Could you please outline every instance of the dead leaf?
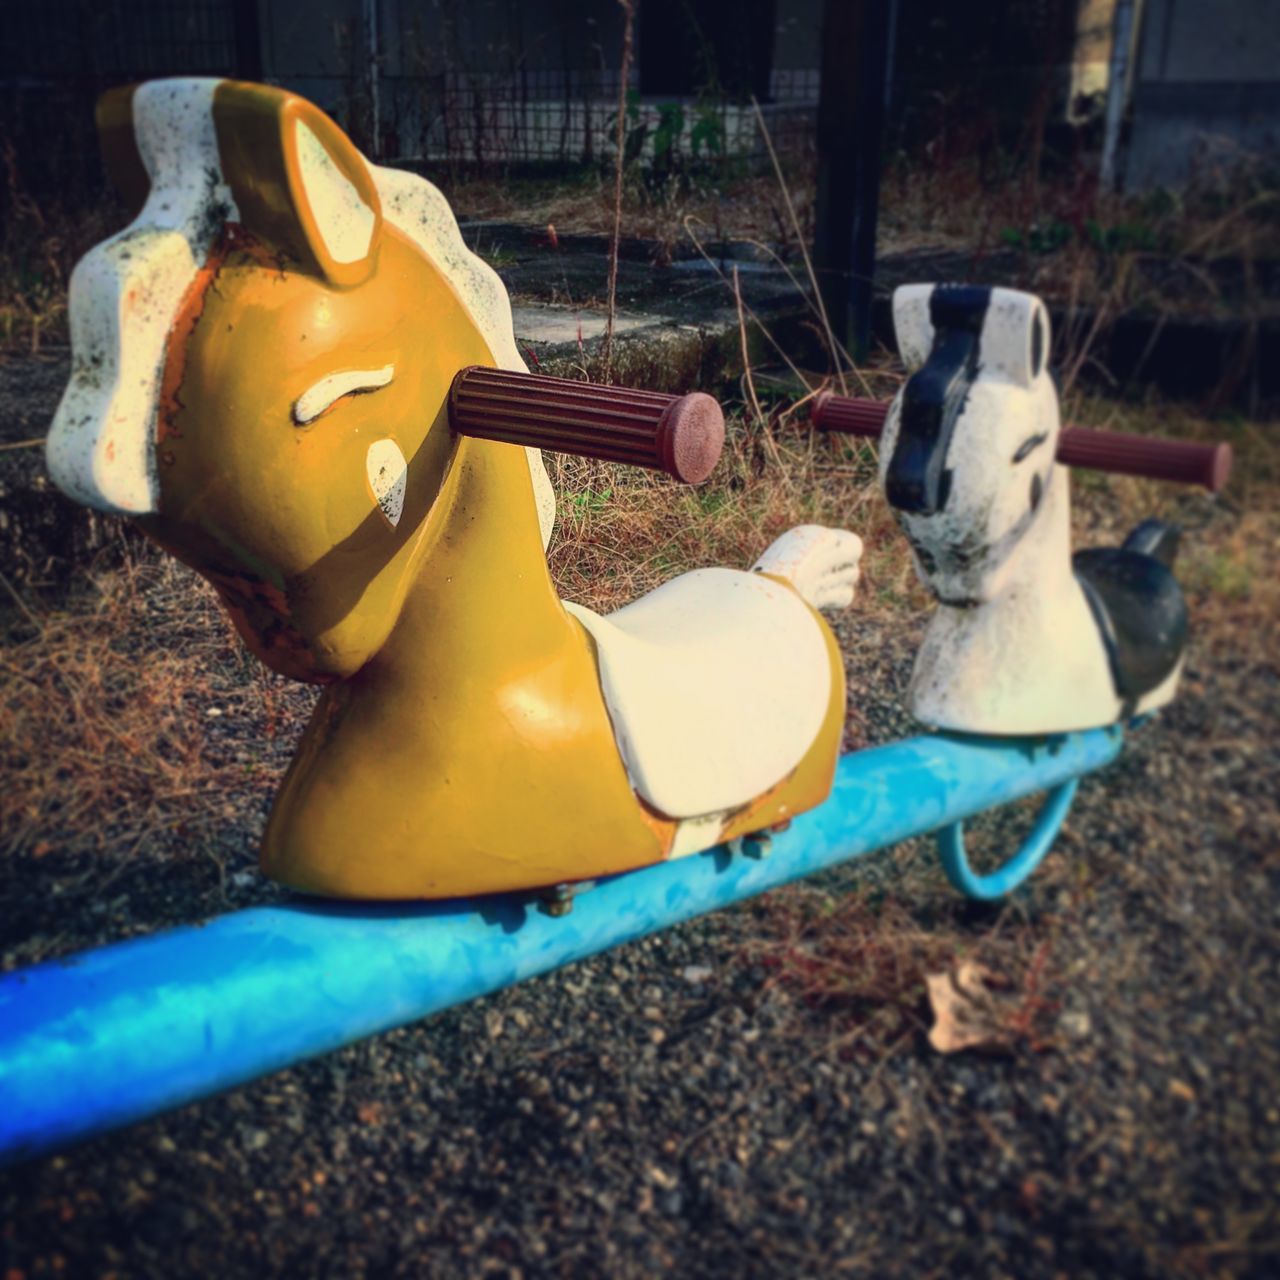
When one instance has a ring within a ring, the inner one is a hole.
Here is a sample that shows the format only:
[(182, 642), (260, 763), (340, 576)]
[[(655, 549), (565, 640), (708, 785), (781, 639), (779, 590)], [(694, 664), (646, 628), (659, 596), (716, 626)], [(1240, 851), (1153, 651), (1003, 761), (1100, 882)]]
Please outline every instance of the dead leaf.
[(927, 991), (935, 1021), (929, 1035), (930, 1044), (938, 1052), (948, 1054), (974, 1048), (988, 1052), (1010, 1052), (1013, 1046), (1014, 1035), (1011, 1023), (1016, 1004), (1007, 993), (1007, 985), (992, 971), (971, 961), (963, 961), (953, 970), (926, 976)]
[(1179, 1079), (1175, 1078), (1169, 1081), (1169, 1091), (1171, 1095), (1187, 1103), (1196, 1102), (1196, 1094), (1191, 1085)]

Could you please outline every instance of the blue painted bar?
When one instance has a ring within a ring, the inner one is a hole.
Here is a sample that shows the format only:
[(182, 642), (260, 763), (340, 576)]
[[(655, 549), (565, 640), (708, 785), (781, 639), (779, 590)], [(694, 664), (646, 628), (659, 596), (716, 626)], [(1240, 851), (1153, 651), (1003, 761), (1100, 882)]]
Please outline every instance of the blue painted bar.
[(963, 824), (959, 822), (941, 828), (936, 834), (937, 847), (944, 871), (953, 887), (967, 896), (982, 901), (998, 900), (1014, 890), (1033, 873), (1046, 856), (1067, 816), (1078, 786), (1078, 780), (1074, 778), (1053, 788), (1046, 800), (1030, 832), (1015, 855), (993, 872), (983, 875), (974, 872), (968, 860), (963, 838)]
[(735, 902), (915, 835), (926, 833), (1107, 765), (1119, 753), (1123, 733), (1117, 727), (1043, 740), (966, 739), (944, 735), (920, 737), (848, 755), (840, 761), (832, 797), (774, 839), (771, 857), (756, 859), (715, 851), (612, 878), (579, 897), (570, 915), (554, 919), (511, 899), (386, 906), (313, 903), (254, 909), (33, 967), (0, 978), (0, 1161), (21, 1160), (196, 1100)]

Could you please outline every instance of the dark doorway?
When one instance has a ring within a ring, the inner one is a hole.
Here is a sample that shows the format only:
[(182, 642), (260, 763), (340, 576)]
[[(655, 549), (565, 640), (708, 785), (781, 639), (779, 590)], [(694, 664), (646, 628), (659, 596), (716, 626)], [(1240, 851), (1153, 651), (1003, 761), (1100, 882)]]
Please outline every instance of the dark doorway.
[(639, 7), (640, 29), (640, 93), (652, 96), (690, 97), (705, 93), (746, 100), (751, 94), (761, 101), (768, 100), (776, 20), (776, 0), (643, 0)]

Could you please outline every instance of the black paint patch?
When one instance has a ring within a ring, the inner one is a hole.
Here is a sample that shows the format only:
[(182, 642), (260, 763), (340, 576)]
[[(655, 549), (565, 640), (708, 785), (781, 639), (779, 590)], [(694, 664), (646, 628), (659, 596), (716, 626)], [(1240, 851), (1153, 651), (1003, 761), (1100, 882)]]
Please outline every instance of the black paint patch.
[(1181, 527), (1150, 517), (1135, 527), (1125, 539), (1122, 549), (1154, 557), (1171, 570), (1175, 561), (1181, 534)]
[(972, 610), (981, 606), (983, 601), (976, 597), (949, 597), (933, 588), (933, 595), (938, 602), (948, 607), (966, 610)]
[(930, 295), (929, 308), (935, 338), (927, 361), (908, 381), (903, 391), (897, 439), (884, 484), (889, 504), (900, 511), (930, 516), (945, 508), (950, 492), (951, 473), (944, 464), (955, 427), (977, 374), (981, 332), (991, 299), (991, 289), (979, 286), (937, 286)]
[(1018, 447), (1012, 459), (1013, 464), (1019, 464), (1048, 440), (1048, 433), (1040, 433), (1024, 440)]
[(1031, 375), (1033, 379), (1040, 374), (1044, 360), (1045, 337), (1043, 320), (1039, 307), (1035, 307), (1031, 338)]
[(1126, 548), (1088, 549), (1073, 555), (1073, 569), (1097, 623), (1107, 653), (1116, 695), (1127, 705), (1158, 687), (1174, 670), (1186, 646), (1189, 626), (1187, 606), (1180, 588), (1170, 569), (1154, 556)]
[(911, 540), (911, 546), (924, 572), (930, 575), (935, 574), (937, 570), (937, 564), (936, 559), (931, 551), (917, 540)]
[(1043, 483), (1040, 475), (1037, 471), (1033, 476), (1030, 489), (1030, 506), (1033, 513), (1037, 511), (1043, 496)]

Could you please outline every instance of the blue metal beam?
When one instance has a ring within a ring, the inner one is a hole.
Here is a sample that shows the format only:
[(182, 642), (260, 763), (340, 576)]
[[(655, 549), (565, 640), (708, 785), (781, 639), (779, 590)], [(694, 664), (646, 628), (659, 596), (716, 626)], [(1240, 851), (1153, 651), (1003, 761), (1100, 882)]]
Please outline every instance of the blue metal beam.
[(308, 902), (249, 910), (19, 971), (0, 978), (0, 1162), (27, 1158), (225, 1090), (294, 1063), (398, 1026), (876, 850), (1059, 784), (1109, 763), (1121, 750), (1121, 730), (1107, 728), (1045, 740), (966, 739), (944, 735), (921, 737), (848, 755), (840, 761), (832, 797), (775, 838), (768, 859), (731, 857), (722, 849), (612, 878), (577, 898), (571, 915), (554, 919), (511, 899), (380, 906)]

